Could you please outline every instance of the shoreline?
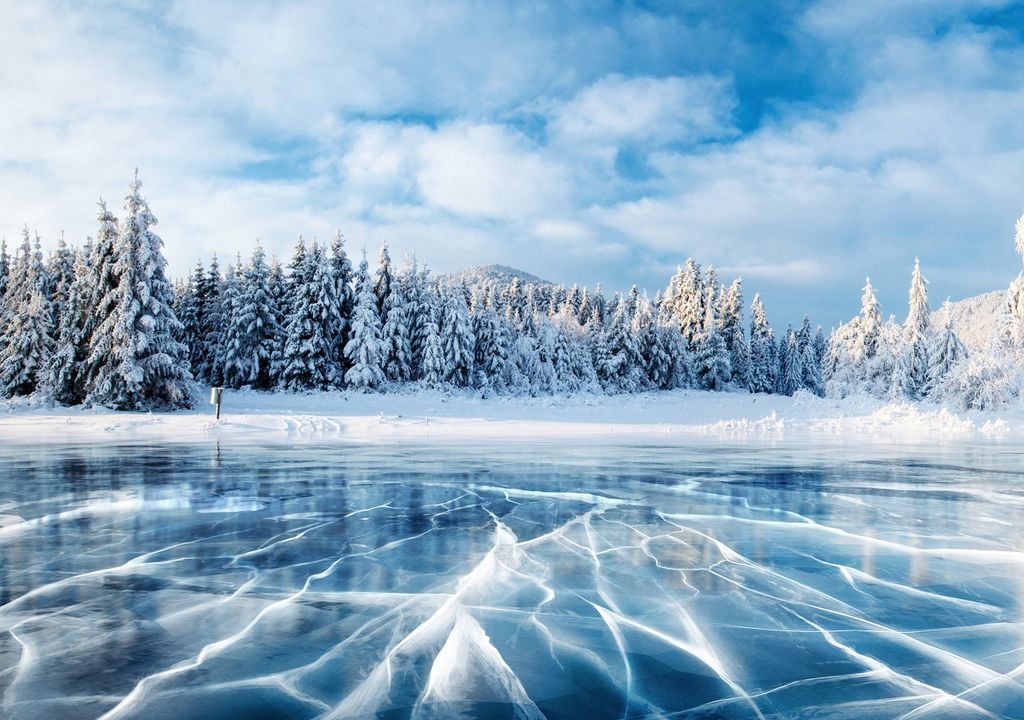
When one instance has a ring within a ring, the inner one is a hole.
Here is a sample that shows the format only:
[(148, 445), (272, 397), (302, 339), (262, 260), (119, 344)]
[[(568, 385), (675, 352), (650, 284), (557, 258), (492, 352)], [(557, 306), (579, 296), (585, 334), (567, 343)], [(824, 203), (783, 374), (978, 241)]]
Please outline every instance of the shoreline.
[(903, 443), (966, 441), (1024, 441), (1024, 407), (992, 412), (965, 412), (930, 403), (888, 403), (868, 398), (824, 399), (801, 393), (793, 397), (685, 390), (614, 396), (596, 395), (480, 398), (468, 392), (419, 391), (389, 394), (366, 394), (343, 391), (302, 394), (226, 390), (221, 421), (214, 420), (212, 406), (199, 404), (193, 409), (168, 412), (120, 412), (100, 408), (52, 407), (22, 401), (0, 403), (0, 440), (21, 445), (55, 444), (68, 442), (199, 441), (208, 439), (277, 442), (297, 441), (387, 443), (408, 441), (451, 442), (534, 440), (712, 440), (726, 443), (761, 442), (843, 444), (848, 442)]

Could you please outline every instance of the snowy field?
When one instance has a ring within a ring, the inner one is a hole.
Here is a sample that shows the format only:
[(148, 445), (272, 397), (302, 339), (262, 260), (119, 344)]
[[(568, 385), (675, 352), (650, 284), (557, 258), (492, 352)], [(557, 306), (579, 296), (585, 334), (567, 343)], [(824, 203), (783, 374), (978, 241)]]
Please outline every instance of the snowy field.
[(870, 398), (822, 399), (802, 392), (793, 397), (683, 390), (636, 395), (517, 398), (486, 398), (429, 391), (406, 394), (319, 393), (303, 394), (225, 391), (222, 419), (215, 422), (212, 407), (203, 403), (190, 410), (162, 413), (115, 412), (99, 409), (48, 407), (23, 401), (0, 402), (0, 438), (9, 442), (123, 441), (130, 440), (191, 441), (214, 438), (266, 442), (290, 442), (294, 440), (384, 442), (405, 440), (462, 442), (475, 440), (600, 437), (624, 440), (634, 436), (691, 439), (702, 436), (724, 441), (917, 442), (935, 440), (1024, 440), (1024, 407), (994, 412), (965, 412), (930, 403), (886, 403)]

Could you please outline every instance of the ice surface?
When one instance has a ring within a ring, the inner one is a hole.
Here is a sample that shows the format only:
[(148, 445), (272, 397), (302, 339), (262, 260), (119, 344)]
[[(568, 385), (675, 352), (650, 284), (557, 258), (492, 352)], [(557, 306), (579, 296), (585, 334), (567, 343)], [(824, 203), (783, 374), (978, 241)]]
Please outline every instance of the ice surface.
[(1024, 708), (1024, 447), (1004, 444), (915, 447), (716, 446), (507, 444), (503, 446), (273, 445), (57, 446), (0, 449), (0, 716), (7, 718), (511, 718), (1022, 718)]

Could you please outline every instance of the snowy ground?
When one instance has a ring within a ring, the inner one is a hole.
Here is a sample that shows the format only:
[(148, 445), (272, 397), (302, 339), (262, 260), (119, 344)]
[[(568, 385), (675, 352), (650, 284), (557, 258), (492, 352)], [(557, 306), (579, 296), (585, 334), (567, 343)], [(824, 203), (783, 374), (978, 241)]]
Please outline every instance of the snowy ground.
[(590, 396), (484, 399), (467, 394), (448, 394), (432, 391), (404, 394), (318, 393), (308, 394), (237, 392), (226, 390), (221, 421), (213, 420), (213, 407), (203, 404), (192, 410), (169, 413), (129, 413), (92, 409), (51, 407), (25, 402), (0, 403), (0, 439), (10, 443), (112, 440), (158, 440), (189, 441), (218, 438), (265, 442), (318, 441), (462, 441), (511, 439), (606, 438), (618, 441), (653, 437), (687, 439), (702, 437), (723, 441), (842, 441), (907, 442), (1003, 439), (1024, 440), (1024, 407), (989, 413), (961, 412), (933, 404), (887, 404), (871, 399), (826, 400), (800, 393), (796, 397), (681, 391), (622, 396)]

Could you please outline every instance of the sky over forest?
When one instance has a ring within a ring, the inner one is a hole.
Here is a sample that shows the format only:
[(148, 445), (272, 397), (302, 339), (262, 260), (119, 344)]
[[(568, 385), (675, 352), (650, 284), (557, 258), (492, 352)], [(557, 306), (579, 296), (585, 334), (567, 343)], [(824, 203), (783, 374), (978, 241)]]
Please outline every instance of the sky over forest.
[(1024, 3), (993, 0), (892, 0), (626, 3), (58, 2), (41, 1), (0, 5), (0, 228), (11, 246), (27, 223), (51, 246), (62, 231), (75, 244), (94, 232), (97, 199), (102, 195), (117, 211), (137, 166), (174, 274), (183, 275), (199, 258), (248, 256), (255, 239), (286, 260), (297, 237), (328, 239), (340, 227), (354, 256), (386, 239), (395, 259), (413, 251), (437, 272), (486, 263), (506, 263), (556, 282), (625, 290), (634, 282), (654, 293), (688, 256), (717, 267), (720, 278), (743, 276), (748, 298), (760, 290), (774, 325), (797, 322), (805, 312), (826, 328), (856, 313), (865, 276), (870, 276), (886, 311), (902, 319), (915, 255), (931, 283), (932, 304), (1005, 287), (1021, 266), (1013, 248), (1013, 223), (1024, 209)]

